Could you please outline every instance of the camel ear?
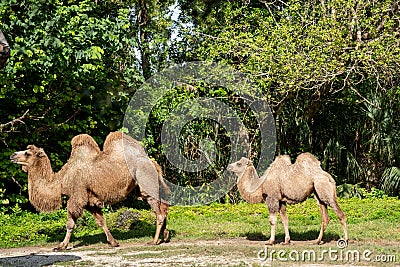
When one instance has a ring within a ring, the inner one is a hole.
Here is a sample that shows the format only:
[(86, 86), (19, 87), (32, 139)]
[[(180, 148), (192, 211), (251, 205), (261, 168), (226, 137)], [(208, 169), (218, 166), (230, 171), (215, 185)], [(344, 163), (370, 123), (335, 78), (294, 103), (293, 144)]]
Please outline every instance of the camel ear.
[(29, 150), (34, 150), (32, 149), (37, 148), (33, 145), (28, 145), (27, 148)]
[(39, 149), (37, 153), (36, 152), (37, 157), (41, 158), (46, 156), (46, 155), (43, 149)]
[(253, 164), (253, 162), (248, 158), (242, 157), (242, 160), (246, 160), (248, 166), (252, 166)]

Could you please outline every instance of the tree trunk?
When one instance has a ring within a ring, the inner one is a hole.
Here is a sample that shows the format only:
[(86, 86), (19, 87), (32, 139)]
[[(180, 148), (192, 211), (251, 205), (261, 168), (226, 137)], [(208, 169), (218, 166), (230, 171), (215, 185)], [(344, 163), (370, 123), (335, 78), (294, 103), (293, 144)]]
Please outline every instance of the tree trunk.
[(148, 27), (149, 21), (148, 12), (148, 8), (145, 0), (139, 0), (139, 6), (138, 21), (139, 31), (140, 41), (139, 39), (141, 58), (141, 64), (143, 75), (146, 80), (150, 78), (151, 74), (150, 59), (150, 50), (148, 36)]

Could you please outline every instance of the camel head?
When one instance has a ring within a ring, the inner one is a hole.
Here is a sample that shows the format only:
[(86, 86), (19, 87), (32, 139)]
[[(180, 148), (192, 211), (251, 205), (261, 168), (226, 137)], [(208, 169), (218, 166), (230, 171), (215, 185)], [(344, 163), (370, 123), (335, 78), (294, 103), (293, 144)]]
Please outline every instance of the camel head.
[(227, 170), (233, 172), (239, 177), (241, 177), (246, 170), (247, 167), (249, 166), (253, 166), (253, 165), (252, 161), (247, 158), (243, 157), (238, 161), (228, 165)]
[(22, 170), (26, 172), (28, 171), (31, 166), (35, 164), (37, 161), (46, 156), (44, 150), (33, 145), (28, 145), (27, 150), (22, 151), (18, 151), (12, 154), (10, 157), (11, 162), (14, 163), (22, 165)]

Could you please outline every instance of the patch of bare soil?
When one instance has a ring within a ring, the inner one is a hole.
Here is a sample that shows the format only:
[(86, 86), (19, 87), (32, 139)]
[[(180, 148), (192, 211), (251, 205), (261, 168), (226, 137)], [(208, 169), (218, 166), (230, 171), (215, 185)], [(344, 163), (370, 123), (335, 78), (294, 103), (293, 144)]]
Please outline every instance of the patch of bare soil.
[[(265, 252), (269, 253), (273, 250), (278, 251), (281, 249), (288, 251), (299, 249), (318, 247), (321, 251), (321, 246), (310, 245), (310, 241), (306, 242), (294, 241), (291, 245), (287, 246), (278, 245), (270, 247), (265, 247), (265, 241), (251, 241), (244, 238), (233, 239), (184, 241), (174, 241), (156, 246), (148, 246), (140, 243), (126, 242), (122, 243), (120, 247), (114, 248), (110, 248), (105, 244), (101, 244), (72, 248), (62, 252), (53, 252), (51, 246), (39, 247), (28, 247), (12, 249), (4, 249), (0, 250), (0, 266), (113, 266), (119, 267), (128, 266), (238, 266), (313, 266), (317, 267), (328, 266), (325, 262), (321, 264), (314, 261), (304, 261), (298, 262), (288, 261), (280, 262), (275, 259), (271, 261), (266, 255)], [(335, 247), (336, 242), (332, 241), (324, 245), (322, 248), (326, 248)], [(330, 262), (330, 266), (341, 266), (341, 264)], [(363, 265), (358, 262), (357, 266)]]

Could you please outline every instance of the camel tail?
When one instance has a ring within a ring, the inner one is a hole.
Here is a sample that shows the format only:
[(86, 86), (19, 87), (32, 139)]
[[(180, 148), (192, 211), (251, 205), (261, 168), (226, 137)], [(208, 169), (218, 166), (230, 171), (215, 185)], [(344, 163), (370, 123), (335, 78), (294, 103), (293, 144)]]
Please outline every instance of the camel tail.
[(172, 193), (171, 192), (170, 188), (168, 186), (163, 178), (163, 175), (161, 167), (158, 163), (153, 160), (153, 164), (154, 164), (158, 173), (158, 178), (159, 182), (163, 188), (165, 193), (168, 194)]
[(336, 182), (333, 178), (329, 173), (324, 171), (326, 174), (329, 180), (329, 182), (335, 186), (336, 186)]
[(332, 184), (336, 185), (336, 181), (333, 179), (331, 175), (329, 175), (329, 179)]

